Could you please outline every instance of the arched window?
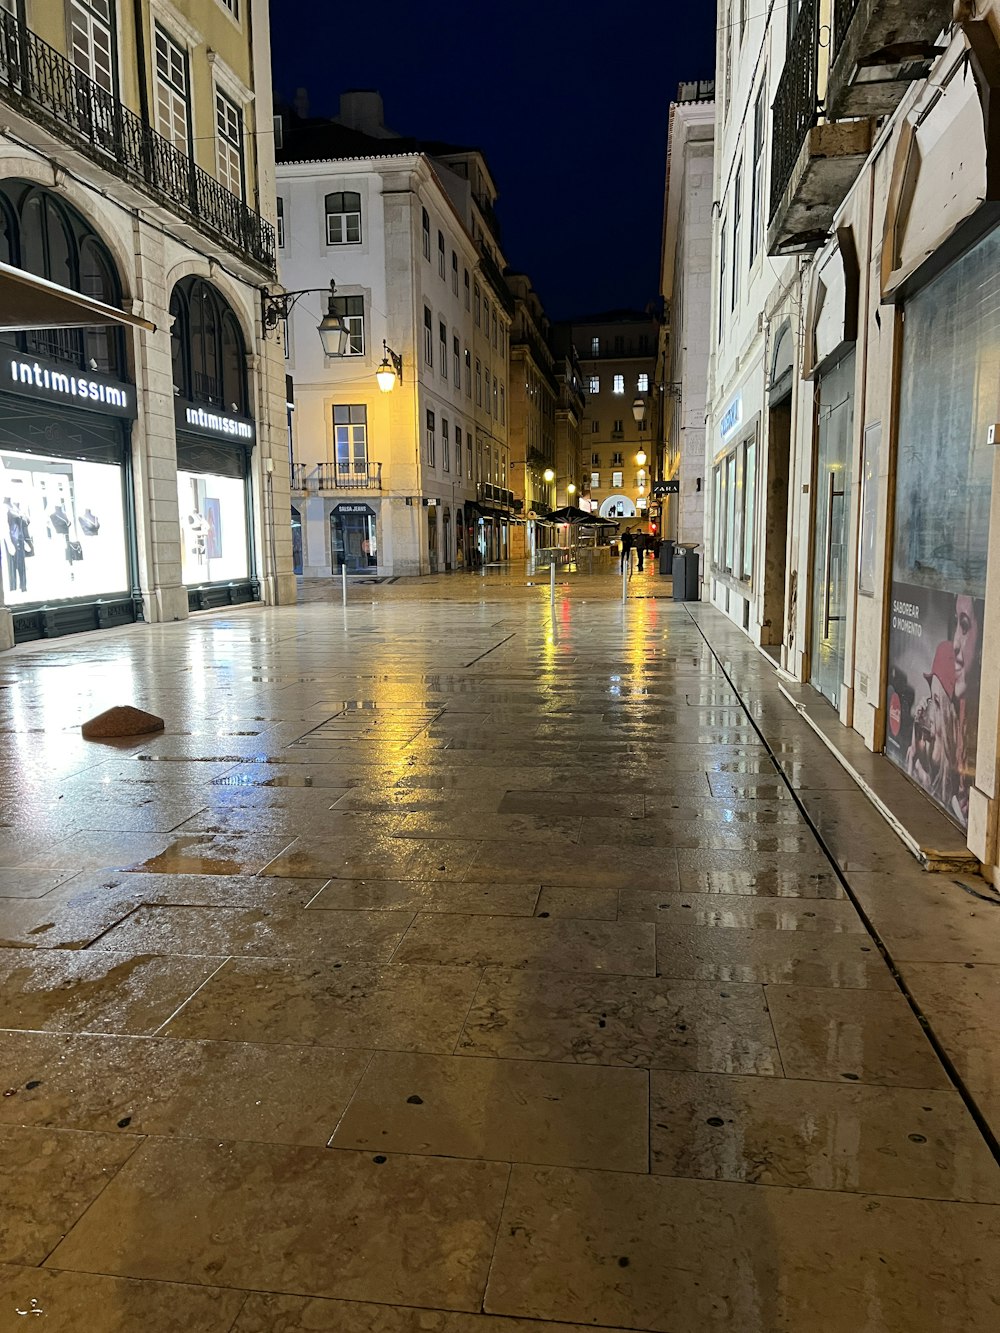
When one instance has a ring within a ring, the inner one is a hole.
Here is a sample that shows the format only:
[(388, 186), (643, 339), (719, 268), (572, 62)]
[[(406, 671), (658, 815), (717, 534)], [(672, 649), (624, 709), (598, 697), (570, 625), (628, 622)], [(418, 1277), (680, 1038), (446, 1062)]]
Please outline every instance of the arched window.
[(245, 345), (238, 319), (230, 306), (214, 286), (197, 277), (184, 279), (175, 286), (170, 300), (173, 375), (175, 394), (190, 400), (211, 403), (240, 415), (248, 415), (248, 400)]
[(335, 192), (327, 195), (325, 201), (327, 245), (357, 244), (362, 240), (361, 222), (361, 198), (358, 192)]
[[(82, 215), (56, 195), (29, 182), (10, 180), (0, 183), (0, 258), (36, 275), (91, 296), (115, 307), (121, 307), (121, 288), (117, 270), (109, 250)], [(118, 376), (125, 374), (125, 342), (121, 327), (88, 329), (46, 329), (13, 335), (26, 352)]]

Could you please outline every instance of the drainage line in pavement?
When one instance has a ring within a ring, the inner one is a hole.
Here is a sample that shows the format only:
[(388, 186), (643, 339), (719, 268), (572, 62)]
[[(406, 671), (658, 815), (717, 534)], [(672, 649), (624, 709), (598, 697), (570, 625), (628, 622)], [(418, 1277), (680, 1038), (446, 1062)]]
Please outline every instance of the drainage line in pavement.
[(803, 802), (779, 763), (765, 734), (745, 703), (741, 692), (697, 619), (685, 608), (688, 615), (737, 698), (751, 725), (760, 739), (779, 777), (817, 841), (868, 933), (887, 965), (896, 983), (946, 1072), (950, 1078), (996, 1161), (1000, 1164), (1000, 1141), (978, 1107), (967, 1086), (898, 969), (888, 948), (864, 908)]
[(495, 651), (516, 636), (512, 633), (470, 661), (470, 662), (463, 664), (463, 669), (467, 669)]

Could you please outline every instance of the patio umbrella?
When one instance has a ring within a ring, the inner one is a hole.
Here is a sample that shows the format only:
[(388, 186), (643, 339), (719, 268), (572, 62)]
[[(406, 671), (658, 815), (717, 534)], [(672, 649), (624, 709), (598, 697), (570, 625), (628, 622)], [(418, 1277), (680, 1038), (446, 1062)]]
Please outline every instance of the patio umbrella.
[(600, 526), (604, 525), (617, 526), (613, 523), (594, 514), (570, 505), (553, 511), (548, 516), (548, 521), (560, 524), (587, 524)]

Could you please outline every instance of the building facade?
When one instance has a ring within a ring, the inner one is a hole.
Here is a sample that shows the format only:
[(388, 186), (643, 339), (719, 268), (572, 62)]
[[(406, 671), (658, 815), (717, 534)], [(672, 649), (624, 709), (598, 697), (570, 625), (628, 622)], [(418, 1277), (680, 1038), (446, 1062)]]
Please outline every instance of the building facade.
[(569, 337), (578, 354), (585, 398), (581, 437), (581, 495), (587, 506), (604, 518), (648, 521), (651, 498), (651, 395), (656, 366), (657, 325), (649, 315), (632, 311), (613, 311), (572, 321), (568, 326)]
[(295, 598), (289, 534), (271, 518), (287, 509), (288, 477), (282, 357), (276, 340), (265, 336), (262, 295), (274, 277), (274, 171), (268, 90), (270, 77), (267, 7), (262, 0), (88, 0), (6, 0), (0, 8), (0, 262), (113, 306), (130, 322), (124, 326), (32, 327), (29, 317), (5, 336), (0, 382), (0, 448), (5, 554), (0, 642), (4, 643), (136, 620), (176, 620), (199, 608), (261, 598), (272, 602)]
[(661, 325), (658, 349), (654, 419), (661, 437), (662, 462), (657, 471), (662, 537), (698, 546), (700, 558), (704, 560), (706, 398), (711, 331), (714, 174), (713, 169), (715, 116), (714, 83), (683, 83), (670, 109), (669, 120), (660, 290), (668, 316)]
[[(849, 758), (860, 745), (883, 758), (865, 771), (876, 797), (888, 773), (902, 774), (926, 800), (902, 830), (913, 849), (930, 861), (977, 860), (997, 884), (999, 654), (990, 648), (1000, 631), (997, 452), (1000, 429), (1000, 315), (995, 296), (1000, 239), (996, 201), (1000, 147), (991, 110), (1000, 68), (1000, 7), (991, 0), (960, 4), (878, 0), (833, 8), (802, 0), (788, 22), (776, 16), (746, 37), (771, 62), (766, 230), (774, 279), (746, 316), (761, 324), (767, 398), (758, 418), (753, 544), (764, 586), (751, 582), (749, 632), (773, 651), (830, 745)], [(714, 444), (745, 431), (750, 420), (737, 372), (718, 360), (712, 390)], [(731, 501), (717, 479), (711, 493), (715, 557), (710, 586), (720, 606)], [(790, 444), (787, 470), (768, 467), (777, 425)], [(769, 571), (774, 573), (772, 607), (781, 606), (781, 621), (764, 617)], [(783, 528), (782, 556), (768, 566), (769, 540)], [(730, 190), (728, 236), (731, 250), (733, 195)], [(718, 73), (728, 67), (723, 43)], [(785, 470), (786, 486), (770, 485)]]
[[(405, 575), (437, 573), (506, 556), (513, 500), (509, 490), (508, 416), (510, 297), (502, 278), (493, 183), (480, 153), (405, 140), (386, 128), (377, 92), (345, 93), (337, 119), (324, 121), (285, 115), (278, 169), (280, 275), (287, 290), (307, 293), (293, 305), (286, 333), (287, 366), (294, 386), (292, 520), (302, 526), (302, 574), (317, 577), (339, 572)], [(347, 321), (351, 335), (347, 356), (328, 357), (315, 334), (332, 281), (336, 288), (332, 309)], [(385, 357), (395, 369), (390, 392), (381, 392), (375, 374)]]
[(515, 303), (510, 342), (510, 402), (511, 486), (523, 520), (512, 531), (511, 558), (533, 558), (538, 551), (555, 544), (554, 531), (546, 519), (556, 506), (557, 485), (556, 422), (559, 388), (555, 373), (556, 358), (550, 344), (550, 327), (541, 302), (529, 279), (523, 274), (507, 274), (507, 284)]

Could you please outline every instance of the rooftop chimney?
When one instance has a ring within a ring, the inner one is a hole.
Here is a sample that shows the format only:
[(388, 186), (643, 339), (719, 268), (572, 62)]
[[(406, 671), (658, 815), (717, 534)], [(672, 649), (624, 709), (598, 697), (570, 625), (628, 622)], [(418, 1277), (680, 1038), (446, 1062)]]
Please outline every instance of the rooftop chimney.
[(377, 90), (349, 90), (341, 94), (339, 115), (336, 119), (341, 124), (375, 138), (394, 137), (391, 131), (386, 129), (384, 122), (383, 98)]

